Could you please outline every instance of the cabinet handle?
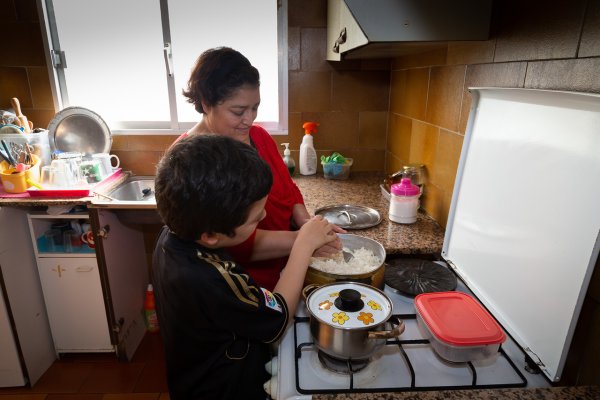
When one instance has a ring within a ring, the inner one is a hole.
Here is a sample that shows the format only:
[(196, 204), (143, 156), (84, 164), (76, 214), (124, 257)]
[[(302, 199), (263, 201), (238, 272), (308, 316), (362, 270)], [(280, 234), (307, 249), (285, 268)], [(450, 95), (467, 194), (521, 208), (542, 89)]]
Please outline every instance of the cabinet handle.
[(76, 268), (76, 272), (89, 272), (93, 271), (94, 268), (90, 266), (88, 267), (78, 267)]
[(344, 44), (346, 41), (346, 28), (343, 28), (340, 32), (338, 39), (335, 42), (333, 48), (333, 52), (335, 53), (339, 53), (339, 48), (340, 44)]

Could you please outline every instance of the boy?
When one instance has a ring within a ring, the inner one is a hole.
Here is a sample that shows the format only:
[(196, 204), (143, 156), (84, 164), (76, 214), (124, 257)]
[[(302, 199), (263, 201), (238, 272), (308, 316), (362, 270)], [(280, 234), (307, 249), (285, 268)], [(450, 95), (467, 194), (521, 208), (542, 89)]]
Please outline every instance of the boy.
[[(272, 293), (257, 286), (254, 282), (223, 248), (232, 246), (245, 241), (265, 214), (264, 207), (272, 182), (270, 169), (253, 148), (239, 141), (221, 136), (199, 135), (183, 139), (172, 147), (159, 163), (154, 191), (158, 211), (165, 225), (158, 238), (153, 259), (153, 273), (158, 316), (165, 349), (168, 383), (171, 400), (208, 399), (266, 399), (262, 385), (269, 377), (263, 368), (269, 357), (269, 344), (278, 340), (284, 333), (289, 317), (294, 315), (309, 260), (315, 250), (337, 238), (332, 225), (320, 217), (314, 217), (297, 232), (287, 265)], [(280, 245), (274, 240), (272, 247)]]

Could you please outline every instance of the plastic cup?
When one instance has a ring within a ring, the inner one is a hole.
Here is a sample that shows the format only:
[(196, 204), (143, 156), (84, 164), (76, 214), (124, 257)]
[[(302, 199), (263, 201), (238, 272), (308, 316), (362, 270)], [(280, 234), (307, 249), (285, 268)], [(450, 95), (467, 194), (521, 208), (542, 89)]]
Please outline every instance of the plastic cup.
[(50, 229), (46, 231), (45, 230), (44, 235), (46, 246), (46, 250), (49, 252), (56, 252), (59, 241), (59, 237), (63, 234), (60, 230), (56, 229)]

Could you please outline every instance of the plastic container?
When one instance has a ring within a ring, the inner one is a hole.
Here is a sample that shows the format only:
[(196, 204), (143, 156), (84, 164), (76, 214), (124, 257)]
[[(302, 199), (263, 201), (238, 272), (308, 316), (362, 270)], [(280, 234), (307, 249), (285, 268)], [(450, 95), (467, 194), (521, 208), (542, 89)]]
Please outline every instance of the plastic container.
[(321, 162), (323, 167), (324, 177), (328, 179), (343, 180), (348, 179), (350, 174), (350, 170), (353, 163), (353, 158), (346, 158), (346, 162), (343, 164), (332, 162), (327, 163)]
[(32, 157), (34, 164), (33, 166), (26, 170), (21, 172), (17, 172), (5, 161), (0, 162), (0, 177), (4, 190), (8, 193), (22, 193), (26, 192), (28, 188), (38, 184), (40, 180), (40, 160), (37, 156), (33, 154)]
[(159, 330), (158, 319), (156, 311), (152, 284), (148, 284), (145, 296), (144, 307), (144, 313), (147, 330), (149, 332), (158, 332)]
[(400, 183), (391, 185), (390, 196), (389, 218), (391, 221), (404, 224), (410, 224), (416, 222), (419, 206), (420, 188), (412, 183), (409, 178), (402, 178)]
[(291, 156), (291, 153), (289, 149), (289, 143), (283, 143), (280, 145), (285, 146), (285, 148), (283, 158), (284, 163), (286, 166), (291, 177), (294, 175), (296, 165), (294, 160)]
[(463, 362), (487, 359), (497, 354), (501, 343), (505, 341), (506, 337), (500, 326), (488, 312), (470, 296), (461, 292), (452, 291), (420, 294), (415, 297), (414, 302), (417, 313), (417, 322), (422, 334), (429, 340), (436, 353), (444, 359), (453, 362)]
[(0, 139), (4, 139), (7, 144), (10, 142), (18, 144), (23, 144), (27, 143), (33, 147), (33, 154), (37, 155), (40, 158), (42, 165), (49, 165), (51, 160), (51, 150), (49, 140), (48, 131), (44, 129), (44, 131), (36, 133), (10, 134), (1, 134)]
[(300, 145), (299, 166), (300, 175), (312, 175), (317, 173), (317, 158), (314, 146), (312, 134), (317, 132), (316, 128), (319, 124), (312, 122), (307, 122), (302, 125), (305, 131), (305, 134)]

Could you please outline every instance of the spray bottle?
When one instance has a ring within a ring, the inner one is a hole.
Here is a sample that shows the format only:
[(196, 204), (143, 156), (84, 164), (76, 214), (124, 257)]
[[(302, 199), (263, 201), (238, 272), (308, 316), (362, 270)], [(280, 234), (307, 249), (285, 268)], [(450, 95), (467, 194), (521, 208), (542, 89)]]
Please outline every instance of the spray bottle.
[(289, 172), (290, 176), (294, 176), (293, 175), (295, 171), (295, 162), (293, 158), (291, 157), (291, 153), (289, 149), (289, 143), (283, 143), (280, 145), (285, 146), (285, 148), (283, 158), (283, 160)]
[(152, 284), (148, 284), (145, 296), (144, 307), (144, 312), (145, 320), (148, 332), (158, 332), (159, 330), (158, 319), (156, 311)]
[(316, 173), (317, 169), (317, 161), (316, 152), (314, 148), (312, 134), (317, 133), (317, 126), (320, 124), (313, 122), (305, 122), (303, 125), (305, 132), (303, 139), (300, 146), (300, 173), (303, 175), (312, 175)]

